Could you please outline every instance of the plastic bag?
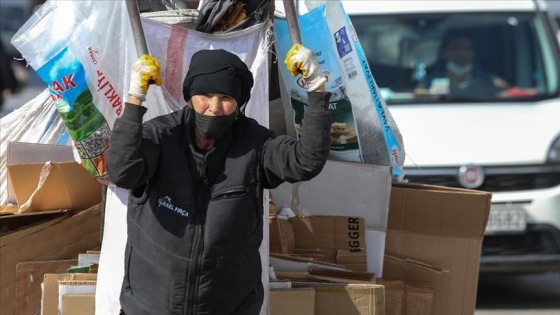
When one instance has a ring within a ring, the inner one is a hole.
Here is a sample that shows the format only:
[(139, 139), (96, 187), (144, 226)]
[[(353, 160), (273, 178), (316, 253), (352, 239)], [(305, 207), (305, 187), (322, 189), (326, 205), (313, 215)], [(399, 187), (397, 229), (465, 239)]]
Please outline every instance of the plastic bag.
[[(397, 125), (379, 91), (351, 22), (340, 1), (326, 1), (298, 18), (303, 45), (313, 51), (327, 80), (326, 90), (332, 93), (330, 104), (332, 118), (330, 159), (393, 166), (393, 182), (399, 182), (404, 178), (403, 167), (405, 154), (403, 141)], [(295, 111), (293, 122), (287, 122), (287, 129), (295, 128), (297, 134), (303, 123), (303, 113), (307, 104), (307, 82), (300, 76), (294, 78), (285, 67), (280, 67), (283, 81), (289, 94), (289, 102), (284, 102), (286, 109)], [(275, 18), (275, 32), (278, 56), (285, 56), (291, 45), (287, 21)]]

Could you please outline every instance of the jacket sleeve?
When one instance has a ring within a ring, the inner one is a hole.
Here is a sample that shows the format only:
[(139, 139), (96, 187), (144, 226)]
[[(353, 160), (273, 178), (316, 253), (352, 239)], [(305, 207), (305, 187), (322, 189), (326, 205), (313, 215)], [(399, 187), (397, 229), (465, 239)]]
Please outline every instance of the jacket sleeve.
[(128, 104), (125, 104), (125, 109), (122, 116), (116, 119), (110, 138), (106, 159), (106, 165), (109, 178), (112, 183), (120, 187), (128, 189), (133, 189), (139, 187), (152, 177), (155, 172), (159, 155), (159, 140), (155, 131), (146, 124), (142, 125), (142, 118), (147, 110), (145, 107)]
[(308, 92), (309, 106), (305, 110), (304, 115), (302, 132), (299, 140), (286, 135), (282, 135), (268, 140), (263, 147), (262, 162), (265, 177), (268, 184), (266, 188), (275, 188), (284, 181), (293, 182), (310, 180), (320, 173), (327, 160), (330, 150), (330, 139), (331, 115), (328, 106), (331, 94), (326, 92)]

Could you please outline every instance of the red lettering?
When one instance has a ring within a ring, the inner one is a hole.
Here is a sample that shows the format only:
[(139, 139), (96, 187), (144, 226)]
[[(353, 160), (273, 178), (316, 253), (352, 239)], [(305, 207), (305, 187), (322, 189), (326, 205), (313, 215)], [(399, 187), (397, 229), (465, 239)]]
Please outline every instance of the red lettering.
[[(119, 97), (119, 96), (113, 88), (112, 85), (110, 91), (105, 94), (106, 95), (109, 102), (110, 103), (115, 102), (113, 101)], [(108, 93), (110, 94), (107, 94)]]
[(62, 96), (59, 94), (51, 94), (51, 97), (54, 102), (57, 103), (62, 99)]
[(56, 80), (52, 82), (51, 85), (53, 89), (53, 90), (58, 91), (62, 93), (65, 91), (63, 87), (62, 87)]
[(67, 90), (72, 87), (76, 87), (77, 86), (73, 81), (73, 75), (75, 74), (71, 73), (68, 77), (62, 77), (62, 80), (66, 90)]
[(112, 103), (112, 106), (113, 108), (122, 106), (122, 102), (120, 98), (115, 99)]
[(114, 90), (111, 84), (109, 84), (109, 88), (107, 92), (103, 95), (108, 96), (110, 95), (108, 94), (114, 91)]

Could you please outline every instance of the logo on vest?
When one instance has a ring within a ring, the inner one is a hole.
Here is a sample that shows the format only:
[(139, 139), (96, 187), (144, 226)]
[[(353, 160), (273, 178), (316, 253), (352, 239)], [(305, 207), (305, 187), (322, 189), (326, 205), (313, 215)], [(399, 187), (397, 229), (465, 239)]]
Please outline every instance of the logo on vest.
[(188, 217), (189, 216), (189, 212), (183, 209), (173, 205), (170, 197), (168, 196), (164, 196), (166, 197), (161, 198), (158, 200), (159, 206), (167, 209), (177, 213), (184, 217)]

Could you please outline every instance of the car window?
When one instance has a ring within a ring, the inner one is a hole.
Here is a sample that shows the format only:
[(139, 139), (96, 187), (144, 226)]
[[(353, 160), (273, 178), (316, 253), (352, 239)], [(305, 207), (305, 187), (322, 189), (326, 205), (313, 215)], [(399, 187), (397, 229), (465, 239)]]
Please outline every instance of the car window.
[(350, 17), (376, 81), (387, 103), (450, 102), (501, 101), (541, 99), (555, 96), (558, 89), (557, 63), (544, 22), (538, 15), (531, 13), (477, 13), (377, 15), (359, 15)]

